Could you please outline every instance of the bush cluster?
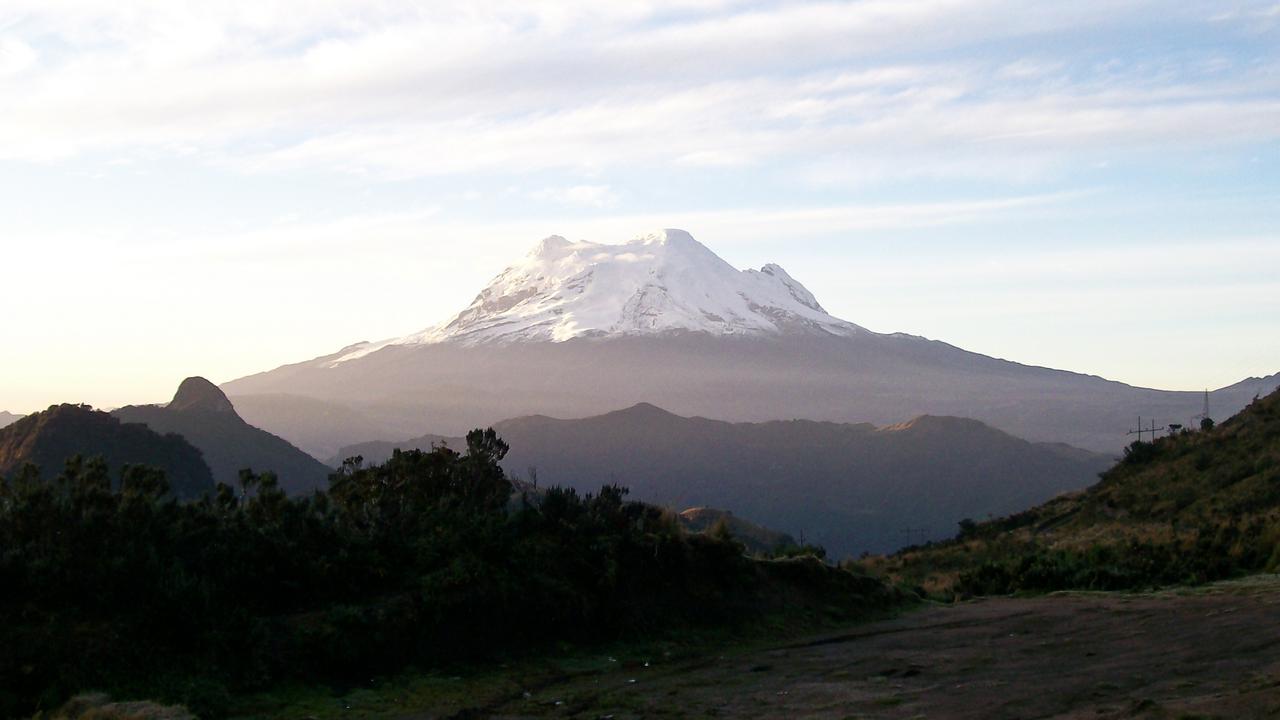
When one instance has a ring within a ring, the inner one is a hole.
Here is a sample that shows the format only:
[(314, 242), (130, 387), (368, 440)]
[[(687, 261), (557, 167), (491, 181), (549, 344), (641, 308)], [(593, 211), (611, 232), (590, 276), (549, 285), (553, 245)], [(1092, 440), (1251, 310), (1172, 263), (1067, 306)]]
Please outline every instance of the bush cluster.
[(1051, 548), (1031, 545), (1000, 558), (985, 560), (973, 568), (960, 573), (954, 589), (961, 595), (989, 595), (1019, 592), (1048, 592), (1064, 590), (1092, 590), (1105, 591), (1146, 589), (1172, 585), (1195, 585), (1264, 570), (1275, 570), (1280, 553), (1274, 518), (1254, 517), (1216, 525), (1204, 525), (1189, 533), (1187, 539), (1158, 542), (1133, 539), (1123, 542), (1091, 545), (1085, 549)]
[(51, 708), (78, 691), (103, 689), (116, 697), (145, 697), (188, 704), (201, 715), (218, 715), (230, 694), (286, 681), (345, 683), (415, 664), (429, 664), (527, 648), (551, 641), (600, 641), (693, 623), (722, 623), (757, 613), (768, 575), (729, 538), (684, 534), (669, 511), (625, 500), (626, 490), (608, 485), (595, 495), (554, 488), (534, 498), (515, 492), (498, 463), (508, 448), (491, 430), (469, 433), (464, 454), (447, 449), (398, 452), (385, 464), (368, 467), (352, 458), (334, 475), (328, 491), (303, 498), (286, 498), (273, 475), (242, 472), (239, 489), (221, 484), (212, 496), (184, 504), (173, 499), (162, 472), (140, 467), (124, 467), (115, 488), (103, 462), (72, 460), (58, 479), (47, 483), (31, 468), (0, 484), (0, 717)]

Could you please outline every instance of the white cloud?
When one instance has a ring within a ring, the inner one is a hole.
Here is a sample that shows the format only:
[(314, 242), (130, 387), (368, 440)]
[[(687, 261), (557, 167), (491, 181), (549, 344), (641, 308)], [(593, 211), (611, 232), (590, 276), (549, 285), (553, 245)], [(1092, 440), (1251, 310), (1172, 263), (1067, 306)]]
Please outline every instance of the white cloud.
[(565, 169), (595, 173), (630, 166), (742, 167), (775, 162), (809, 166), (811, 177), (851, 163), (866, 177), (993, 175), (1007, 169), (1013, 180), (1070, 166), (1083, 151), (1121, 152), (1164, 144), (1186, 148), (1220, 141), (1263, 142), (1280, 136), (1277, 79), (1261, 70), (1231, 74), (1194, 86), (1127, 64), (1082, 80), (1054, 59), (956, 60), (929, 65), (905, 64), (900, 58), (1017, 36), (1122, 21), (1147, 4), (1138, 2), (1029, 7), (1003, 0), (869, 0), (865, 2), (787, 3), (738, 8), (726, 3), (604, 3), (524, 3), (402, 5), (323, 3), (298, 13), (284, 3), (221, 3), (179, 10), (166, 2), (128, 5), (19, 4), (0, 51), (1, 90), (8, 101), (0, 123), (0, 158), (46, 161), (99, 152), (192, 151), (205, 162), (254, 171), (337, 171), (391, 179), (495, 171), (515, 173)]
[(620, 197), (609, 185), (576, 185), (571, 187), (546, 188), (531, 194), (534, 199), (548, 201), (567, 206), (593, 208), (608, 208), (616, 206)]
[(32, 47), (18, 38), (0, 35), (0, 78), (18, 75), (34, 67), (37, 61), (37, 54)]

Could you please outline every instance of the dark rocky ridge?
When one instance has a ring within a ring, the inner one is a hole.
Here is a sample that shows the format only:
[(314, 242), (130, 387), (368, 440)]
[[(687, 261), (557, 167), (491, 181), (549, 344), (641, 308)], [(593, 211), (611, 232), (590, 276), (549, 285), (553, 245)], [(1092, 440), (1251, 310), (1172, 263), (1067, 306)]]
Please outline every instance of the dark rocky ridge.
[(180, 434), (202, 451), (216, 481), (236, 487), (241, 469), (251, 469), (257, 472), (273, 471), (278, 475), (282, 488), (295, 495), (326, 487), (331, 469), (281, 438), (246, 423), (220, 389), (204, 378), (192, 377), (182, 382), (173, 399), (167, 406), (129, 406), (115, 410), (112, 414), (126, 422), (143, 423), (155, 430)]

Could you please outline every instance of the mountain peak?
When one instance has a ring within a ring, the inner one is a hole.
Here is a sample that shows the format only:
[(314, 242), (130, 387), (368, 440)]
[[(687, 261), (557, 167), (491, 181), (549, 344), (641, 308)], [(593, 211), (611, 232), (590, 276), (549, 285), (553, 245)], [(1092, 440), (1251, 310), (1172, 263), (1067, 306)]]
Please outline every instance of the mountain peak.
[(360, 357), (387, 346), (449, 342), (467, 345), (516, 342), (558, 342), (575, 339), (693, 332), (721, 336), (766, 336), (792, 334), (855, 335), (865, 330), (828, 314), (806, 288), (774, 263), (757, 270), (737, 270), (684, 230), (669, 228), (638, 236), (620, 244), (572, 241), (556, 234), (543, 239), (519, 262), (507, 268), (476, 296), (473, 302), (449, 322), (403, 338), (364, 346), (339, 356), (338, 363)]
[(556, 235), (551, 235), (541, 240), (527, 256), (531, 258), (536, 258), (552, 256), (560, 254), (567, 248), (574, 244), (562, 236)]
[(606, 414), (605, 417), (633, 419), (647, 422), (651, 421), (675, 419), (681, 420), (685, 419), (653, 404), (646, 402), (639, 402), (629, 407), (611, 412)]
[(227, 397), (216, 385), (204, 378), (196, 376), (187, 378), (183, 380), (168, 407), (172, 410), (185, 411), (192, 410), (235, 414), (234, 407)]
[(630, 242), (647, 245), (656, 245), (706, 249), (704, 245), (694, 239), (692, 235), (685, 230), (670, 228), (654, 232), (635, 238)]

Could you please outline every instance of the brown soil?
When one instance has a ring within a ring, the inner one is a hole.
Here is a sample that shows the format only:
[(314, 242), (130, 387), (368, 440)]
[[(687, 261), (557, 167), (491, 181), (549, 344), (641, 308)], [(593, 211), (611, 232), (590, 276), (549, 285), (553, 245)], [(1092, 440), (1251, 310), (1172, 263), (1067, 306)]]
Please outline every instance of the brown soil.
[(655, 662), (560, 677), (459, 713), (455, 717), (645, 718), (650, 717), (796, 718), (1233, 718), (1280, 717), (1280, 578), (1265, 576), (1198, 589), (1135, 595), (1073, 593), (1026, 599), (1002, 598), (929, 608), (893, 619), (781, 645), (680, 662)]

